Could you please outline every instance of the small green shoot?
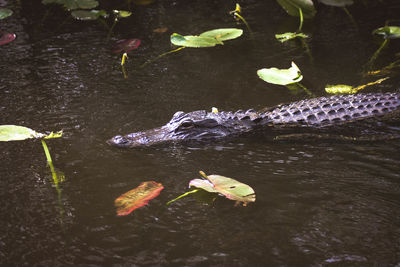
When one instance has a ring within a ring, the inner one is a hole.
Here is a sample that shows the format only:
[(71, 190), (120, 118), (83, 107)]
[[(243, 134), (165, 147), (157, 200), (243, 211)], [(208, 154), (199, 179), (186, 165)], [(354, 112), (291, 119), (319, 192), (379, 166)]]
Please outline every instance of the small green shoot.
[(131, 16), (132, 13), (128, 11), (120, 10), (113, 10), (114, 17), (112, 26), (109, 29), (109, 31), (107, 35), (107, 40), (109, 40), (113, 31), (114, 28), (119, 20), (119, 19), (123, 18), (127, 18), (127, 17)]
[(372, 68), (375, 61), (378, 57), (386, 45), (388, 45), (390, 39), (396, 39), (400, 38), (400, 27), (396, 26), (384, 26), (373, 31), (372, 33), (375, 34), (382, 35), (384, 39), (380, 46), (371, 57), (367, 63), (366, 65), (366, 69), (368, 70)]
[(244, 23), (251, 35), (252, 33), (252, 31), (249, 25), (245, 19), (241, 14), (241, 8), (239, 4), (237, 3), (236, 2), (235, 10), (229, 12), (229, 14), (233, 16), (235, 20), (239, 21), (240, 20)]
[(366, 84), (355, 87), (347, 85), (328, 85), (325, 87), (325, 91), (330, 94), (354, 94), (368, 86), (379, 84), (388, 79), (390, 77), (386, 77)]
[(59, 187), (59, 183), (65, 180), (64, 174), (57, 174), (53, 165), (51, 156), (49, 150), (45, 141), (45, 139), (49, 139), (58, 138), (62, 137), (62, 131), (56, 132), (57, 133), (52, 132), (49, 134), (45, 134), (39, 133), (29, 128), (21, 126), (13, 125), (0, 125), (0, 141), (6, 141), (4, 142), (13, 141), (19, 141), (29, 139), (41, 139), (42, 146), (44, 150), (48, 165), (52, 174), (53, 181), (58, 195), (58, 200), (60, 208), (60, 216), (62, 216), (64, 212), (62, 207), (61, 196), (61, 190)]
[(301, 32), (303, 24), (303, 13), (301, 8), (299, 8), (298, 13), (299, 11), (300, 22), (299, 26), (296, 32), (288, 32), (281, 34), (276, 34), (275, 37), (278, 41), (282, 42), (282, 43), (292, 39), (299, 38), (308, 38), (308, 35), (305, 34)]

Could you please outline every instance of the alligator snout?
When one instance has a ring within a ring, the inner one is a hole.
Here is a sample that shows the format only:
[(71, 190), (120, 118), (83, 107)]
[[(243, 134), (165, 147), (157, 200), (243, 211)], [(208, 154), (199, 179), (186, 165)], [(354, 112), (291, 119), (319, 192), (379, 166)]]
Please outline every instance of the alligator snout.
[(119, 135), (112, 137), (111, 139), (107, 141), (108, 144), (118, 146), (123, 146), (127, 144), (129, 142), (128, 139), (123, 136)]

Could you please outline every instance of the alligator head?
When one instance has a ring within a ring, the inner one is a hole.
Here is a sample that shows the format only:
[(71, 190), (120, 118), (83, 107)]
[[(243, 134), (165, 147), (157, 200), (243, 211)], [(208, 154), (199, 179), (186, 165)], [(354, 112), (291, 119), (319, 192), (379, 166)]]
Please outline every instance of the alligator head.
[[(192, 141), (202, 141), (212, 139), (218, 139), (232, 134), (236, 132), (245, 132), (249, 130), (254, 123), (255, 112), (251, 110), (246, 112), (240, 111), (235, 113), (229, 112), (207, 112), (203, 110), (186, 113), (180, 111), (176, 112), (168, 123), (161, 127), (139, 132), (128, 134), (123, 136), (119, 135), (115, 136), (108, 141), (109, 144), (121, 147), (132, 147), (152, 145), (167, 142)], [(250, 119), (252, 116), (253, 120)]]

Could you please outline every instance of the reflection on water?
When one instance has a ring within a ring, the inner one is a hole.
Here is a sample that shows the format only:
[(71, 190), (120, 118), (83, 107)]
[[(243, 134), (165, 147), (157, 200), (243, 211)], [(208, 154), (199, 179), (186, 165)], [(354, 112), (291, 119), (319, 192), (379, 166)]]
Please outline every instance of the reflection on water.
[[(307, 97), (303, 95), (292, 95), (285, 89), (266, 84), (257, 78), (256, 70), (262, 67), (285, 67), (294, 59), (304, 73), (305, 83), (317, 95), (321, 95), (324, 84), (333, 82), (359, 84), (362, 65), (377, 47), (369, 33), (399, 11), (398, 3), (388, 3), (386, 8), (358, 6), (350, 10), (359, 27), (355, 29), (342, 10), (320, 6), (323, 16), (305, 24), (304, 31), (312, 36), (309, 45), (316, 65), (311, 64), (305, 51), (294, 42), (283, 45), (274, 40), (273, 34), (284, 29), (291, 30), (291, 21), (275, 2), (248, 1), (245, 16), (254, 31), (254, 41), (246, 35), (221, 47), (209, 49), (186, 49), (156, 61), (142, 69), (136, 68), (148, 59), (170, 50), (169, 37), (170, 33), (195, 34), (214, 28), (237, 26), (227, 13), (235, 4), (209, 0), (195, 1), (190, 5), (181, 1), (162, 1), (146, 7), (137, 7), (135, 22), (127, 20), (117, 27), (114, 40), (125, 38), (141, 38), (143, 43), (130, 57), (126, 66), (128, 78), (124, 78), (119, 65), (120, 58), (110, 53), (105, 31), (97, 24), (68, 21), (56, 31), (37, 28), (23, 20), (19, 11), (3, 25), (15, 31), (18, 37), (14, 42), (0, 48), (0, 124), (17, 124), (40, 130), (64, 130), (64, 137), (49, 142), (54, 164), (68, 179), (59, 185), (64, 213), (60, 223), (58, 195), (39, 143), (32, 141), (0, 144), (0, 230), (0, 265), (9, 266), (31, 265), (154, 266), (261, 266), (320, 266), (336, 264), (342, 266), (393, 266), (400, 262), (399, 141), (351, 143), (324, 140), (276, 142), (255, 137), (238, 139), (220, 143), (184, 146), (170, 146), (124, 150), (108, 146), (104, 141), (119, 133), (127, 133), (162, 125), (178, 110), (190, 111), (215, 106), (222, 110), (257, 109)], [(235, 178), (254, 187), (258, 200), (247, 207), (235, 207), (232, 201), (220, 198), (212, 205), (205, 205), (188, 196), (166, 207), (166, 202), (186, 191), (190, 179), (197, 178), (199, 170)], [(126, 217), (117, 217), (113, 206), (114, 198), (148, 180), (154, 180), (163, 184), (165, 188), (158, 198)], [(393, 78), (373, 90), (391, 91), (395, 88), (397, 79)], [(392, 61), (393, 49), (391, 45), (381, 56), (382, 66)], [(152, 30), (165, 25), (169, 30), (164, 34), (155, 34)], [(23, 14), (29, 21), (37, 22), (35, 16)]]

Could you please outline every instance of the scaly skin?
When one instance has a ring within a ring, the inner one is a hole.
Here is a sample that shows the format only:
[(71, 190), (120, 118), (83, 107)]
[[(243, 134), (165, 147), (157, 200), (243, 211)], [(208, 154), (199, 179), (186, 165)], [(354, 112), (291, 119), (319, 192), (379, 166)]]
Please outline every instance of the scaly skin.
[(321, 128), (338, 124), (343, 125), (357, 121), (373, 117), (380, 117), (384, 115), (396, 112), (400, 110), (400, 92), (393, 93), (376, 93), (349, 95), (341, 95), (329, 97), (323, 97), (299, 101), (286, 105), (281, 105), (263, 110), (258, 112), (252, 110), (232, 112), (226, 112), (222, 111), (217, 113), (207, 112), (203, 110), (186, 113), (180, 111), (174, 114), (171, 120), (164, 126), (141, 132), (134, 133), (123, 136), (117, 135), (108, 141), (109, 144), (121, 147), (131, 147), (144, 146), (168, 142), (178, 142), (190, 140), (200, 141), (223, 138), (227, 136), (238, 135), (252, 131), (262, 129), (266, 131), (271, 127), (276, 128), (283, 126), (295, 126), (313, 128)]

